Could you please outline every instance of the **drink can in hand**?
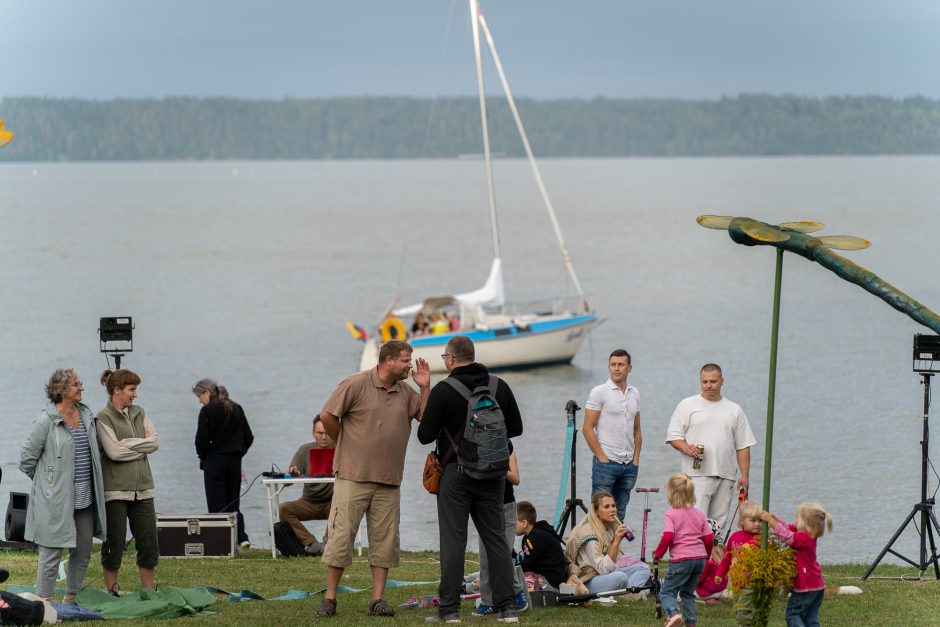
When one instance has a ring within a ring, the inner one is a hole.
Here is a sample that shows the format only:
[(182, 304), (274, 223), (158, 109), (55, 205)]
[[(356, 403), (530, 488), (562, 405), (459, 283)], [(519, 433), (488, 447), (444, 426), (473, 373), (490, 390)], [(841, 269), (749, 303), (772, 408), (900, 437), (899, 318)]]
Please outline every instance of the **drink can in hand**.
[(702, 444), (696, 446), (697, 450), (698, 448), (699, 457), (696, 457), (693, 462), (693, 469), (701, 469), (702, 465), (702, 459), (705, 448)]

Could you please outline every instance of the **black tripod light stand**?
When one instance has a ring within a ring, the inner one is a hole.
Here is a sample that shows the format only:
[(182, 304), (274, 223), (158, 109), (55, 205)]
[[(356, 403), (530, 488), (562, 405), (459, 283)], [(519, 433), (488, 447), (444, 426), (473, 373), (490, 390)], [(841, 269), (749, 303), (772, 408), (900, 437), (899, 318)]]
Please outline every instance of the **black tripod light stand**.
[[(940, 526), (934, 512), (935, 500), (932, 496), (928, 497), (927, 480), (929, 461), (929, 417), (931, 377), (935, 374), (933, 367), (935, 358), (940, 368), (940, 336), (929, 336), (917, 334), (914, 338), (914, 371), (921, 375), (924, 389), (923, 416), (923, 431), (921, 443), (921, 499), (912, 509), (890, 540), (864, 574), (861, 579), (866, 580), (886, 554), (890, 553), (918, 569), (921, 577), (932, 564), (936, 579), (940, 580), (940, 556), (937, 552), (935, 538), (940, 538)], [(919, 554), (916, 562), (891, 548), (912, 521), (919, 535)]]
[(576, 515), (578, 506), (586, 515), (587, 509), (582, 500), (576, 497), (576, 449), (577, 433), (576, 412), (581, 409), (574, 400), (569, 400), (566, 404), (565, 408), (568, 424), (568, 428), (572, 433), (569, 455), (569, 478), (570, 498), (566, 499), (564, 507), (560, 516), (556, 532), (562, 537), (569, 522), (572, 530), (576, 523)]

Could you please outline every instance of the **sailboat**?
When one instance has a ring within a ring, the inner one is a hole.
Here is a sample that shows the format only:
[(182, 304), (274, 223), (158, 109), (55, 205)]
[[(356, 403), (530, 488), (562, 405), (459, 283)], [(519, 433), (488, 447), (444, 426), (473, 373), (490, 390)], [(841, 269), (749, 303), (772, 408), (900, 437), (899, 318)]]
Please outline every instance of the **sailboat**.
[[(393, 339), (407, 340), (414, 349), (413, 357), (427, 360), (433, 372), (444, 372), (443, 361), (440, 357), (448, 340), (456, 334), (468, 336), (475, 344), (476, 360), (492, 369), (519, 368), (571, 362), (590, 330), (600, 322), (587, 300), (574, 268), (554, 210), (532, 151), (490, 32), (477, 0), (469, 0), (483, 143), (483, 161), (485, 166), (492, 237), (493, 257), (489, 275), (483, 287), (469, 292), (431, 297), (410, 306), (397, 307), (397, 300), (385, 311), (371, 336), (362, 328), (347, 321), (347, 326), (354, 337), (363, 341), (360, 371), (377, 365), (380, 343)], [(481, 30), (485, 38), (554, 232), (566, 269), (580, 298), (575, 306), (566, 308), (557, 303), (535, 312), (518, 313), (506, 306), (493, 178), (481, 55)], [(406, 329), (403, 319), (417, 319), (414, 330)], [(426, 329), (419, 324), (422, 319), (432, 321)]]

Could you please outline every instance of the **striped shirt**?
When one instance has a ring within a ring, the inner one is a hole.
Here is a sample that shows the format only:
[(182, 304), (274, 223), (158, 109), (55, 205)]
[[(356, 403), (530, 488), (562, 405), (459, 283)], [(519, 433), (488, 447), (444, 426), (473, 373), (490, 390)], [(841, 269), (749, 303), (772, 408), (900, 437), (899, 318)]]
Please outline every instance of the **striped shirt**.
[(93, 501), (92, 473), (91, 454), (87, 431), (80, 419), (76, 428), (69, 427), (73, 438), (75, 451), (74, 505), (74, 509), (83, 509), (91, 506)]

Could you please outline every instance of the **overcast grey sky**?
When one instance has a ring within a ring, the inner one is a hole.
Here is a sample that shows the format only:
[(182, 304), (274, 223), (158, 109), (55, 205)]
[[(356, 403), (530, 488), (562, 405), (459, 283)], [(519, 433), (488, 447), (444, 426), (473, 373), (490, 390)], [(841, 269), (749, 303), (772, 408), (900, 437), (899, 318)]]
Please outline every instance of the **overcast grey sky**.
[[(45, 96), (108, 99), (117, 97), (210, 96), (265, 98), (370, 95), (450, 96), (475, 94), (467, 5), (464, 0), (0, 0), (0, 96)], [(921, 95), (940, 99), (940, 3), (936, 0), (580, 0), (481, 0), (515, 94), (537, 98), (648, 97), (716, 98), (744, 93), (794, 94), (812, 96), (874, 94), (897, 97)]]

